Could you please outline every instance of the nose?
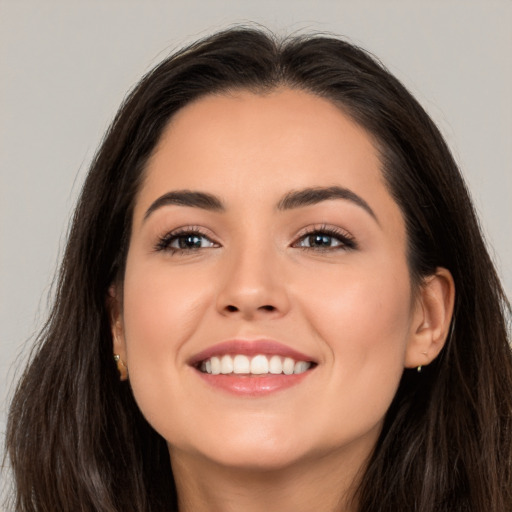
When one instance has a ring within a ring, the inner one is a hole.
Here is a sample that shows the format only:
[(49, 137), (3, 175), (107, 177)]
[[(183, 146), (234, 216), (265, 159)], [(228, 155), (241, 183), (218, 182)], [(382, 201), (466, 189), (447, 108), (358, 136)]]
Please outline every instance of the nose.
[(225, 316), (237, 317), (246, 320), (251, 320), (277, 318), (286, 314), (290, 306), (286, 283), (280, 262), (280, 256), (277, 251), (256, 249), (247, 246), (231, 254), (227, 260), (223, 274), (222, 283), (217, 298), (217, 308), (220, 313)]

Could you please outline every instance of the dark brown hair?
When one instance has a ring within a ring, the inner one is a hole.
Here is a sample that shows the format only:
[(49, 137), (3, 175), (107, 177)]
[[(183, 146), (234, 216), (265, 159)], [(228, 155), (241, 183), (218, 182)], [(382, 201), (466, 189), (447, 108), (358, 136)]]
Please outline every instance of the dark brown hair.
[(10, 411), (6, 442), (15, 480), (15, 509), (19, 511), (159, 511), (176, 509), (176, 496), (166, 443), (141, 416), (127, 382), (120, 382), (112, 356), (112, 340), (106, 303), (109, 285), (123, 276), (134, 201), (148, 160), (171, 116), (184, 105), (204, 95), (242, 89), (261, 93), (282, 86), (304, 90), (332, 101), (370, 133), (380, 153), (383, 175), (407, 222), (409, 270), (416, 286), (439, 266), (450, 270), (456, 285), (456, 302), (451, 334), (440, 356), (421, 373), (405, 370), (397, 393), (385, 419), (383, 430), (356, 493), (360, 512), (463, 512), (511, 512), (512, 503), (512, 360), (507, 328), (510, 309), (486, 247), (465, 185), (444, 140), (422, 107), (388, 71), (365, 51), (334, 37), (310, 36), (279, 39), (261, 30), (234, 28), (198, 42), (163, 61), (140, 81), (121, 107), (92, 164), (77, 207), (60, 273), (53, 310), (40, 336), (33, 357), (18, 386)]

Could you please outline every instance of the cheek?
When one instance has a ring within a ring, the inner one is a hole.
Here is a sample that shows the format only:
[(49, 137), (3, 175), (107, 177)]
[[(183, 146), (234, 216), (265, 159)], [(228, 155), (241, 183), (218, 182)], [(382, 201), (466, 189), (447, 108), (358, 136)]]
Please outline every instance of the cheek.
[(126, 357), (131, 387), (138, 405), (148, 421), (154, 426), (167, 424), (167, 412), (165, 405), (180, 400), (182, 390), (181, 372), (183, 368), (182, 346), (193, 334), (200, 322), (207, 304), (211, 302), (209, 287), (202, 286), (200, 282), (184, 272), (171, 272), (168, 266), (159, 262), (144, 262), (128, 260), (124, 285), (124, 297), (123, 310)]
[[(171, 269), (160, 261), (139, 263), (135, 262), (131, 265), (128, 260), (124, 290), (124, 309), (125, 328), (128, 351), (138, 351), (149, 357), (159, 358), (163, 350), (170, 354), (174, 353), (195, 327), (204, 310), (205, 305), (210, 301), (210, 287), (203, 285), (198, 274), (195, 279), (188, 273), (175, 269)], [(172, 346), (174, 351), (168, 350)]]
[(335, 353), (338, 345), (340, 349), (352, 349), (362, 353), (371, 350), (386, 351), (394, 347), (398, 350), (403, 349), (409, 326), (411, 314), (410, 304), (411, 300), (408, 272), (399, 265), (395, 265), (398, 269), (382, 265), (380, 269), (376, 265), (368, 266), (339, 268), (334, 272), (328, 272), (323, 276), (317, 272), (315, 283), (304, 280), (302, 296), (307, 297), (307, 302), (303, 300), (303, 306), (311, 320), (312, 325), (316, 325), (323, 334), (322, 338), (329, 340)]
[(354, 425), (364, 425), (368, 428), (377, 423), (383, 418), (396, 392), (404, 367), (405, 352), (410, 330), (410, 292), (407, 272), (393, 272), (393, 267), (379, 273), (364, 268), (357, 272), (352, 269), (329, 276), (321, 290), (308, 287), (307, 291), (308, 302), (303, 304), (304, 313), (315, 328), (317, 337), (323, 341), (331, 358), (332, 363), (330, 376), (333, 394), (325, 398), (330, 402), (329, 413), (337, 417), (341, 422), (349, 410)]

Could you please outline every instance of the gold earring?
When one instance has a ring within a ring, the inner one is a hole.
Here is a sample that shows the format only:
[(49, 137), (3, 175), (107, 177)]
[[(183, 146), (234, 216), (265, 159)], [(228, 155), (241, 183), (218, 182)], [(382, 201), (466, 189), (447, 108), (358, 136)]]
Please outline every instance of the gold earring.
[(422, 369), (422, 365), (421, 365), (417, 367), (417, 372), (420, 373), (421, 373)]
[(128, 369), (125, 363), (121, 359), (119, 355), (118, 354), (114, 354), (114, 360), (116, 363), (120, 378), (121, 381), (127, 380), (128, 376)]

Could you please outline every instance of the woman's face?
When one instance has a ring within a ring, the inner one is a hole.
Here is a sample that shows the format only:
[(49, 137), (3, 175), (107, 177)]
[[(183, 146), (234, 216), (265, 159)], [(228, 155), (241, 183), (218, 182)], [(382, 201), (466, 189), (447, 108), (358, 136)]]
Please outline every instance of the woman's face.
[(406, 235), (402, 214), (385, 186), (377, 153), (368, 134), (330, 102), (304, 92), (282, 89), (262, 96), (247, 92), (204, 97), (175, 114), (148, 164), (144, 181), (136, 201), (123, 290), (122, 312), (116, 325), (115, 351), (126, 361), (135, 398), (146, 419), (168, 441), (171, 455), (188, 454), (228, 466), (276, 468), (328, 454), (367, 456), (373, 448), (402, 374), (415, 329), (416, 316), (406, 258)]

